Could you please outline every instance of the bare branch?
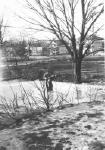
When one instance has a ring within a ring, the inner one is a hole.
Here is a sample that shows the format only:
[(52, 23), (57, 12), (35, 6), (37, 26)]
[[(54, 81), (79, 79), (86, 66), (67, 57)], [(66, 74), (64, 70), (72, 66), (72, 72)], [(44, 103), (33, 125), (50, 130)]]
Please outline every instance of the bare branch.
[[(99, 12), (90, 24), (90, 25), (85, 33), (85, 37), (86, 37), (89, 31), (94, 24), (104, 11), (104, 7), (103, 6), (100, 12)], [(93, 16), (92, 17), (93, 19)]]
[[(89, 56), (89, 55), (98, 53), (99, 52), (103, 52), (105, 50), (103, 49), (98, 49), (100, 50), (96, 50), (92, 52), (90, 52), (86, 54), (85, 55), (85, 56)], [(84, 57), (83, 56), (83, 58), (84, 58)]]
[[(23, 20), (27, 21), (27, 22), (32, 24), (36, 31), (48, 31), (52, 33), (64, 44), (67, 49), (69, 53), (75, 60), (79, 58), (83, 59), (82, 58), (83, 53), (87, 39), (93, 35), (89, 33), (92, 27), (96, 22), (103, 12), (104, 11), (103, 4), (104, 3), (95, 3), (95, 1), (93, 0), (80, 0), (82, 1), (76, 0), (55, 0), (57, 1), (49, 0), (34, 0), (33, 3), (29, 0), (26, 0), (27, 6), (28, 9), (34, 13), (35, 13), (35, 17), (33, 18), (31, 18), (31, 17), (27, 19), (23, 18)], [(76, 17), (75, 19), (76, 8), (80, 5), (81, 5), (80, 12), (81, 10), (82, 18), (80, 24), (80, 30), (76, 24)], [(77, 39), (76, 34), (77, 30), (80, 35), (79, 46), (78, 50), (77, 48)], [(93, 33), (97, 33), (101, 28), (99, 28)]]

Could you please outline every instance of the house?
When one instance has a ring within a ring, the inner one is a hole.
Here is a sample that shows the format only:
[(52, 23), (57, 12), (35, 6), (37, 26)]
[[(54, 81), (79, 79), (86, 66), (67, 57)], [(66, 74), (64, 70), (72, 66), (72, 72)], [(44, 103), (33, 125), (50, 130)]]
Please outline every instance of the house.
[(59, 55), (64, 54), (68, 54), (68, 52), (65, 46), (63, 45), (65, 44), (61, 44), (63, 43), (58, 40), (53, 39), (53, 41), (52, 39), (47, 47), (47, 50), (50, 56), (53, 55)]
[[(104, 39), (103, 38), (96, 35), (91, 36), (90, 38), (90, 36), (87, 38), (84, 46), (83, 53), (84, 53), (87, 48), (88, 45), (90, 48), (88, 52), (89, 53), (91, 53), (91, 55), (98, 55), (102, 54), (103, 56), (104, 50)], [(77, 43), (77, 48), (79, 48), (79, 44), (80, 38), (78, 38)], [(98, 51), (99, 49), (99, 53)]]
[(42, 55), (42, 47), (40, 43), (38, 42), (40, 41), (33, 42), (33, 41), (29, 43), (28, 42), (27, 49), (29, 52), (30, 50), (30, 55), (34, 56), (37, 55)]
[[(101, 37), (94, 35), (89, 39), (92, 41), (93, 41), (93, 43), (91, 47), (90, 51), (94, 53), (92, 54), (99, 55), (99, 53), (102, 53), (103, 55), (104, 49), (104, 39)], [(97, 52), (98, 51), (100, 52)], [(96, 52), (96, 53), (95, 54), (95, 52)]]
[(59, 53), (59, 47), (56, 41), (54, 40), (52, 41), (51, 41), (48, 48), (50, 52), (50, 55), (58, 55)]
[(98, 51), (98, 50), (100, 51), (95, 54), (97, 55), (103, 55), (104, 53), (104, 39), (100, 37), (96, 37), (95, 42), (93, 44), (93, 49), (94, 51)]
[[(68, 54), (68, 52), (65, 46), (61, 41), (57, 40), (53, 41), (57, 44), (52, 47), (56, 46), (56, 50), (57, 48), (56, 52), (57, 51), (56, 53), (60, 55), (64, 54)], [(55, 49), (54, 48), (54, 50), (55, 50)]]
[(42, 55), (42, 47), (37, 47), (31, 46), (30, 49), (32, 57), (34, 55)]
[(31, 56), (33, 56), (38, 55), (36, 56), (40, 55), (45, 56), (58, 55), (63, 54), (67, 54), (68, 52), (65, 46), (58, 40), (52, 39), (54, 40), (41, 40), (37, 41), (33, 42), (35, 41), (29, 43), (27, 47), (28, 50), (31, 51)]
[(57, 55), (58, 53), (58, 47), (55, 41), (51, 40), (42, 40), (41, 42), (40, 40), (41, 46), (42, 47), (34, 46), (33, 49), (31, 45), (32, 52), (32, 56), (34, 53), (34, 55), (37, 54), (38, 55), (39, 54), (44, 56)]

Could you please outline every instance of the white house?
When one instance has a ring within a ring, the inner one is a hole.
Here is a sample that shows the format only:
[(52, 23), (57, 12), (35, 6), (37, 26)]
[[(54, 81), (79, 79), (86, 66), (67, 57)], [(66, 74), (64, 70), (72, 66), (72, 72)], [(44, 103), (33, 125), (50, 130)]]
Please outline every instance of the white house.
[(104, 53), (104, 39), (100, 37), (97, 36), (93, 36), (94, 43), (93, 43), (91, 48), (93, 52), (96, 51), (100, 50), (98, 51), (100, 52), (95, 53), (95, 55), (103, 55)]
[(31, 55), (42, 55), (42, 47), (36, 47), (32, 46), (30, 47), (31, 53)]

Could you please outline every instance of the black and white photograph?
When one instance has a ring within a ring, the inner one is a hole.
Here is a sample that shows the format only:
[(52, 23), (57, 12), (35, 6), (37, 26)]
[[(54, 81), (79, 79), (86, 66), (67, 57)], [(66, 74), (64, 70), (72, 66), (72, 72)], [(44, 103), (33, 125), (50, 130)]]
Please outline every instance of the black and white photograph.
[(105, 29), (104, 0), (0, 0), (0, 150), (105, 150), (105, 52), (104, 45)]

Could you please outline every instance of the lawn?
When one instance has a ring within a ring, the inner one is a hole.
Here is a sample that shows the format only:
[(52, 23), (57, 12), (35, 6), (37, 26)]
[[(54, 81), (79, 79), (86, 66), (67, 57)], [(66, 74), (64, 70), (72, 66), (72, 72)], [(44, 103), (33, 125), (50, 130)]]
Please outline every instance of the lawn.
[[(4, 70), (4, 76), (3, 74), (4, 80), (8, 80), (15, 79), (19, 78), (27, 80), (35, 80), (38, 78), (39, 74), (40, 70), (41, 71), (43, 75), (43, 71), (44, 73), (49, 67), (50, 69), (50, 70), (54, 71), (55, 74), (57, 74), (58, 78), (55, 80), (60, 81), (67, 81), (72, 82), (74, 81), (73, 70), (73, 65), (70, 59), (70, 56), (68, 59), (68, 56), (58, 56), (54, 57), (55, 56), (51, 57), (42, 57), (38, 58), (35, 60), (26, 61), (20, 62), (19, 60), (17, 67), (16, 64), (13, 62), (7, 62), (7, 65)], [(82, 65), (82, 78), (83, 82), (84, 80), (88, 81), (92, 79), (93, 80), (96, 78), (104, 78), (104, 57), (100, 56), (92, 56), (84, 59)]]

